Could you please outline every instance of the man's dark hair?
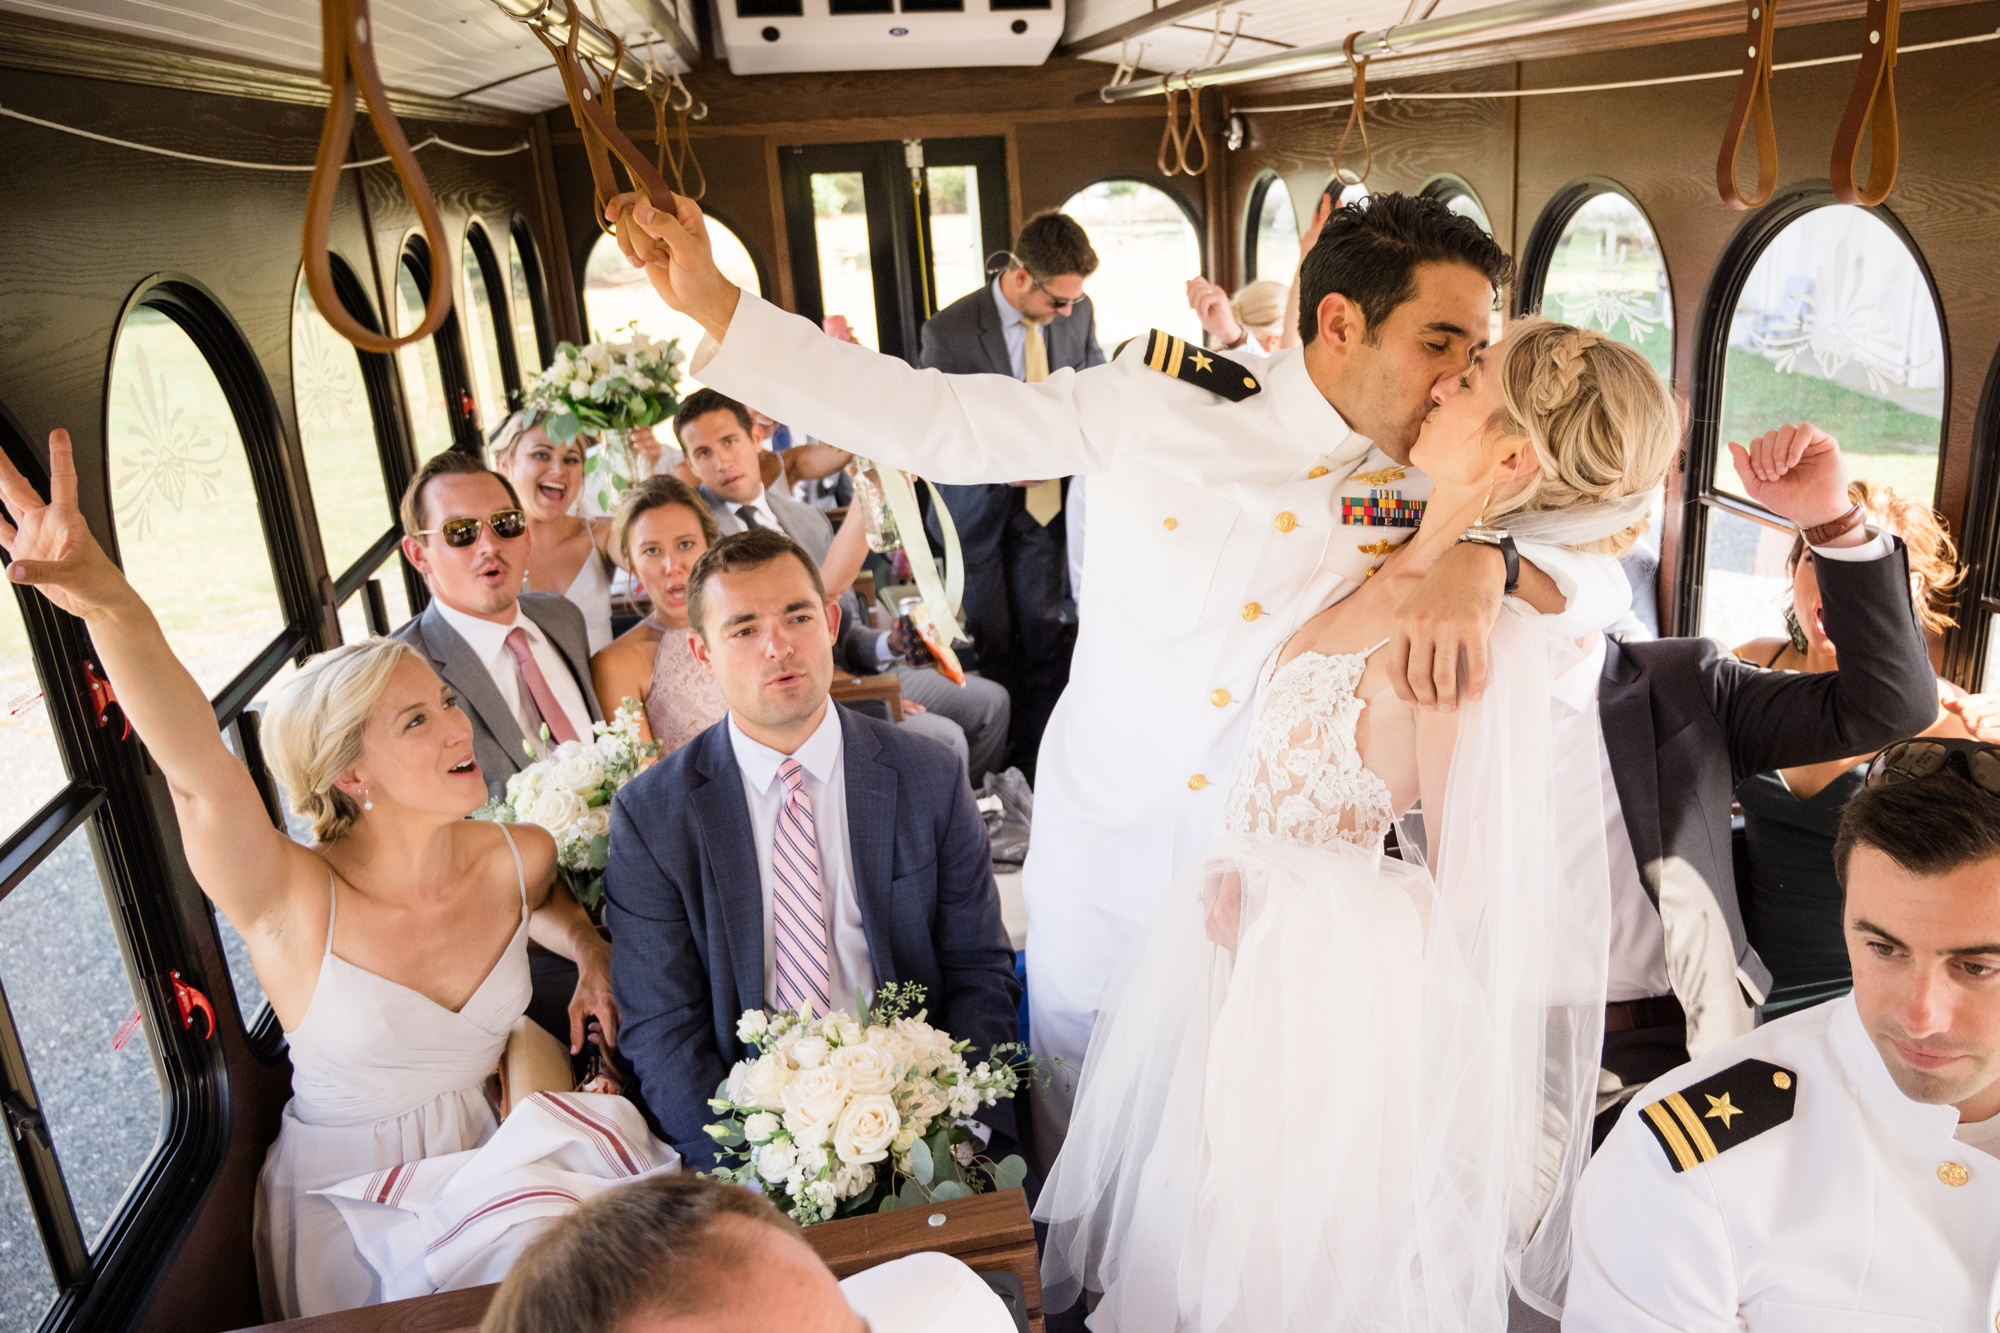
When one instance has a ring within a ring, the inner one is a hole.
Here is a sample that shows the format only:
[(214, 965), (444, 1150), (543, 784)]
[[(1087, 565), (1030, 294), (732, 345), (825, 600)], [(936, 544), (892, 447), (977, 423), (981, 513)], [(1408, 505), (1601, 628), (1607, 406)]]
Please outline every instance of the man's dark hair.
[(728, 411), (734, 415), (747, 435), (754, 437), (754, 426), (747, 408), (740, 402), (709, 388), (701, 388), (691, 395), (682, 403), (673, 420), (673, 429), (676, 440), (680, 439), (683, 430), (687, 424), (701, 417), (717, 411)]
[(423, 504), (424, 491), (430, 482), (440, 477), (452, 475), (488, 475), (497, 480), (507, 492), (510, 506), (518, 508), (520, 504), (517, 492), (505, 475), (488, 467), (479, 459), (456, 450), (447, 450), (431, 457), (420, 466), (406, 487), (399, 505), (399, 518), (405, 536), (415, 537), (427, 527)]
[(1340, 293), (1359, 307), (1366, 322), (1366, 342), (1376, 344), (1389, 314), (1416, 295), (1415, 268), (1425, 263), (1460, 263), (1479, 271), (1497, 290), (1512, 277), (1512, 259), (1476, 222), (1452, 212), (1443, 201), (1388, 192), (1334, 210), (1300, 267), (1299, 334), (1308, 345), (1317, 337), (1318, 310), (1326, 295)]
[(654, 1177), (601, 1193), (555, 1224), (522, 1255), (496, 1293), (481, 1326), (482, 1333), (612, 1333), (636, 1316), (693, 1314), (707, 1309), (732, 1276), (742, 1239), (717, 1226), (734, 1217), (797, 1235), (796, 1226), (758, 1193), (686, 1172)]
[(690, 625), (706, 640), (705, 588), (708, 582), (718, 575), (759, 568), (774, 560), (786, 557), (795, 558), (805, 569), (818, 596), (825, 602), (825, 590), (819, 568), (803, 548), (782, 532), (769, 528), (754, 528), (724, 537), (709, 548), (697, 561), (690, 574), (685, 595)]
[(1972, 863), (2000, 857), (2000, 798), (1987, 793), (1949, 767), (1928, 777), (1866, 788), (1846, 804), (1834, 848), (1835, 867), (1844, 886), (1853, 850), (1859, 845), (1874, 848), (1914, 875), (1938, 877)]
[(1026, 269), (1038, 282), (1070, 274), (1087, 279), (1099, 267), (1099, 259), (1083, 227), (1067, 214), (1052, 210), (1035, 215), (1024, 224), (1014, 243), (1013, 255), (1019, 267)]

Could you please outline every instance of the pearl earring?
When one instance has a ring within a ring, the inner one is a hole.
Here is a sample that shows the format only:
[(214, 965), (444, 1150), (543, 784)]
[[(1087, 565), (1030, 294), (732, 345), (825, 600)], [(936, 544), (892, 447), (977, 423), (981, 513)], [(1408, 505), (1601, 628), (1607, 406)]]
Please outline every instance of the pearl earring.
[(374, 807), (372, 800), (368, 798), (368, 789), (364, 789), (364, 800), (362, 805), (363, 811), (372, 811)]

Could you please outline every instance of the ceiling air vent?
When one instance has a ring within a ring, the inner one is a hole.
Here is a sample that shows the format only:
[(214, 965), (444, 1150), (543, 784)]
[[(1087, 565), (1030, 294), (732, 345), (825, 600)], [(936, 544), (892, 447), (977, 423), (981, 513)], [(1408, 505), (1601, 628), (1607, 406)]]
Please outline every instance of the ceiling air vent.
[(873, 70), (1041, 64), (1062, 35), (1066, 0), (720, 0), (722, 40), (733, 73), (742, 74), (789, 72)]

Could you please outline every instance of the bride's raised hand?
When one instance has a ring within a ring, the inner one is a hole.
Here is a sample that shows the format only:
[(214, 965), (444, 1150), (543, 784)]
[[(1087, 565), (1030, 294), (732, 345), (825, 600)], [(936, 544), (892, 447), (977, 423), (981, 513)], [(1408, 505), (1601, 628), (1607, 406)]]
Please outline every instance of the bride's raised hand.
[(0, 543), (10, 556), (7, 571), (10, 580), (36, 587), (57, 607), (82, 619), (133, 595), (123, 574), (92, 535), (77, 503), (77, 482), (71, 441), (65, 429), (52, 431), (49, 441), (50, 496), (46, 502), (3, 454), (0, 460)]
[(655, 291), (667, 305), (695, 319), (718, 342), (725, 335), (740, 292), (715, 263), (703, 213), (697, 204), (685, 195), (674, 195), (672, 210), (656, 209), (642, 193), (617, 194), (607, 203), (606, 218), (618, 226), (621, 247), (633, 264), (642, 266)]

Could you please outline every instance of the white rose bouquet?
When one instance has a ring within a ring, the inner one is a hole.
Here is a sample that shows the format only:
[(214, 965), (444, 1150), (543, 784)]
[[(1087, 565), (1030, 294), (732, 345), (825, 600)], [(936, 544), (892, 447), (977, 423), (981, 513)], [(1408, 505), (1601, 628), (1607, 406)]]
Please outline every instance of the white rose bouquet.
[(638, 331), (636, 322), (627, 326), (621, 340), (594, 342), (580, 348), (567, 342), (559, 343), (552, 363), (527, 390), (524, 406), (546, 413), (543, 426), (551, 440), (561, 445), (585, 433), (599, 438), (600, 446), (586, 458), (586, 484), (592, 486), (601, 507), (609, 511), (637, 475), (628, 432), (662, 422), (678, 410), (684, 355), (677, 338), (662, 343)]
[(966, 1120), (979, 1108), (1013, 1096), (1035, 1063), (1017, 1043), (994, 1048), (987, 1060), (968, 1064), (969, 1045), (926, 1023), (922, 987), (913, 983), (882, 986), (864, 1022), (838, 1011), (820, 1020), (803, 1011), (745, 1011), (737, 1035), (758, 1049), (757, 1057), (737, 1063), (709, 1105), (723, 1120), (707, 1127), (725, 1162), (712, 1176), (754, 1186), (802, 1225), (865, 1212), (885, 1212), (1021, 1185), (1028, 1168), (1018, 1155), (994, 1162), (978, 1154), (978, 1138)]
[(610, 805), (617, 792), (660, 752), (660, 743), (640, 741), (640, 704), (627, 698), (610, 723), (595, 723), (590, 741), (567, 741), (551, 747), (546, 727), (542, 728), (543, 756), (508, 779), (504, 795), (487, 803), (478, 813), (479, 817), (514, 823), (534, 823), (551, 832), (557, 844), (559, 872), (572, 894), (596, 917), (601, 908), (604, 869), (607, 863)]

